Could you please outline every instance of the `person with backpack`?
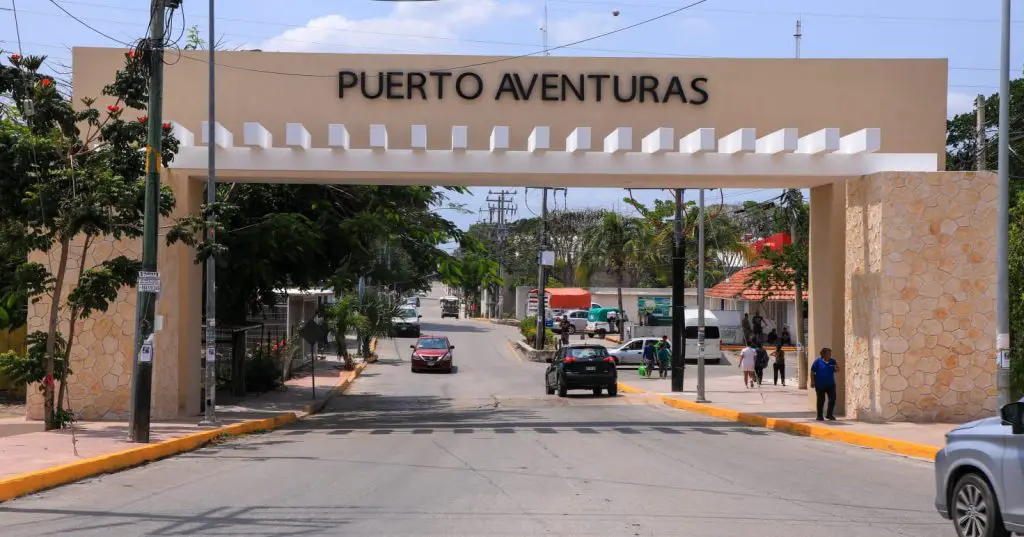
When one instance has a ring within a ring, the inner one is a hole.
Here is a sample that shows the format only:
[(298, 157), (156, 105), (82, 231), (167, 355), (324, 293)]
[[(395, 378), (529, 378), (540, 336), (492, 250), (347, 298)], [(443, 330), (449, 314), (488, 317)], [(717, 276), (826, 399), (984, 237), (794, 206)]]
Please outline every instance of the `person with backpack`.
[(770, 359), (767, 352), (759, 341), (755, 341), (756, 358), (755, 365), (755, 374), (758, 387), (762, 384), (763, 380), (764, 370), (768, 366)]

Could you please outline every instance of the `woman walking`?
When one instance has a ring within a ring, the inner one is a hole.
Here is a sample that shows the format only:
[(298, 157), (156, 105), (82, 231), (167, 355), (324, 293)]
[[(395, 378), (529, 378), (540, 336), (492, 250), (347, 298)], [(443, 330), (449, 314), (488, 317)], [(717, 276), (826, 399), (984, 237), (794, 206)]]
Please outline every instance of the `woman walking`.
[(748, 341), (747, 346), (740, 352), (740, 362), (738, 366), (742, 369), (744, 385), (749, 388), (753, 388), (756, 383), (756, 375), (755, 368), (757, 356), (757, 352), (753, 345), (753, 341)]
[(774, 380), (775, 385), (778, 385), (781, 376), (782, 385), (786, 387), (785, 370), (785, 352), (780, 341), (774, 352), (774, 362), (773, 364)]

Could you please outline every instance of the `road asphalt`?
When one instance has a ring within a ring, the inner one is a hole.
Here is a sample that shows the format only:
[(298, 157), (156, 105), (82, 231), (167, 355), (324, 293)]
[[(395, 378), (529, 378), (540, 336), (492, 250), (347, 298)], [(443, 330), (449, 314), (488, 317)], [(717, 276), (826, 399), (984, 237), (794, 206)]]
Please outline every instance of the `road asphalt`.
[(911, 459), (724, 422), (673, 409), (639, 395), (600, 396), (574, 391), (566, 399), (544, 395), (542, 364), (521, 361), (506, 342), (516, 329), (469, 320), (438, 320), (436, 303), (423, 301), (424, 332), (448, 334), (455, 346), (455, 374), (412, 374), (409, 368), (410, 338), (380, 342), (381, 361), (367, 369), (347, 394), (334, 399), (323, 414), (276, 431), (233, 440), (135, 469), (74, 484), (0, 505), (0, 526), (5, 537), (65, 534), (79, 536), (175, 535), (318, 536), (523, 536), (532, 535), (599, 536), (782, 537), (826, 535), (830, 537), (949, 536), (956, 534), (932, 509), (932, 464)]

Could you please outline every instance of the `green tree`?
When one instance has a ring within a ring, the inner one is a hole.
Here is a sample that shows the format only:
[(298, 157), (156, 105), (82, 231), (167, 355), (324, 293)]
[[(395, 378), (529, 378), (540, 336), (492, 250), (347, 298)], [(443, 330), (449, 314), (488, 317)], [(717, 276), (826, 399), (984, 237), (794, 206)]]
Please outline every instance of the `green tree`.
[[(1021, 234), (1024, 229), (1024, 184), (1018, 179), (1024, 176), (1024, 117), (1024, 79), (1017, 79), (1010, 82), (1010, 137), (1009, 144), (1011, 154), (1009, 163), (1010, 185), (1009, 211), (1010, 215), (1009, 238), (1009, 319), (1011, 342), (1011, 388), (1015, 398), (1024, 395), (1024, 295), (1024, 239)], [(947, 138), (946, 169), (951, 170), (976, 171), (978, 151), (976, 113), (970, 112), (957, 115), (947, 121)], [(985, 169), (998, 170), (998, 127), (999, 93), (985, 97), (985, 137), (987, 149), (985, 156)]]
[(388, 294), (375, 287), (369, 287), (365, 292), (361, 303), (356, 304), (358, 314), (354, 321), (361, 352), (364, 357), (371, 356), (370, 343), (373, 338), (389, 338), (394, 331), (393, 319), (398, 316), (401, 305)]
[[(603, 266), (615, 278), (617, 290), (617, 304), (620, 311), (624, 311), (622, 291), (626, 276), (639, 252), (648, 246), (643, 241), (645, 237), (642, 232), (642, 227), (638, 219), (632, 218), (613, 212), (606, 212), (596, 226), (590, 229), (584, 237), (583, 260), (584, 271), (592, 270), (592, 267)], [(620, 337), (624, 332), (624, 323), (619, 323)]]
[(363, 320), (359, 313), (359, 304), (357, 296), (351, 294), (341, 295), (338, 301), (328, 307), (326, 313), (327, 328), (335, 339), (338, 345), (338, 352), (345, 359), (347, 369), (352, 369), (354, 365), (350, 358), (347, 346), (347, 336), (350, 331), (357, 330), (361, 328), (365, 331), (367, 327), (361, 325)]
[[(31, 335), (27, 360), (42, 360), (42, 367), (25, 368), (35, 373), (26, 381), (42, 383), (46, 429), (59, 428), (67, 418), (63, 410), (68, 356), (73, 346), (77, 321), (107, 308), (123, 286), (134, 285), (140, 263), (123, 255), (92, 266), (88, 264), (88, 251), (100, 240), (120, 240), (140, 237), (143, 226), (146, 117), (128, 112), (146, 110), (149, 60), (129, 51), (113, 82), (103, 89), (103, 95), (117, 99), (103, 111), (94, 108), (94, 99), (85, 99), (77, 110), (57, 89), (54, 79), (40, 72), (46, 57), (10, 55), (8, 65), (0, 65), (0, 100), (14, 104), (17, 113), (6, 113), (0, 119), (0, 204), (5, 216), (0, 243), (5, 251), (41, 251), (57, 257), (56, 267), (26, 261), (16, 268), (18, 286), (33, 300), (49, 296), (46, 332)], [(169, 163), (178, 147), (165, 124), (163, 164)], [(168, 215), (174, 204), (172, 193), (165, 187), (158, 202), (161, 214)], [(58, 328), (62, 310), (70, 313), (66, 333)], [(55, 398), (54, 388), (59, 382), (60, 394)], [(77, 250), (77, 259), (72, 262), (72, 249)]]

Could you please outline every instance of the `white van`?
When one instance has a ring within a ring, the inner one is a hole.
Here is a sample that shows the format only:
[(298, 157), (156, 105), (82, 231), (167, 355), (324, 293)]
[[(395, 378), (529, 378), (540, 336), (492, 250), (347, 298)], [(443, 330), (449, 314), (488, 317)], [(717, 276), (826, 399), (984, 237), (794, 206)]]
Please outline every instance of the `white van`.
[[(720, 327), (719, 321), (713, 312), (706, 309), (704, 313), (705, 339), (704, 353), (703, 354), (705, 362), (714, 363), (720, 363), (722, 356)], [(685, 312), (686, 362), (695, 361), (698, 357), (698, 310), (687, 308)]]

